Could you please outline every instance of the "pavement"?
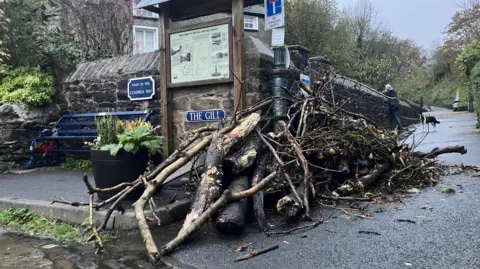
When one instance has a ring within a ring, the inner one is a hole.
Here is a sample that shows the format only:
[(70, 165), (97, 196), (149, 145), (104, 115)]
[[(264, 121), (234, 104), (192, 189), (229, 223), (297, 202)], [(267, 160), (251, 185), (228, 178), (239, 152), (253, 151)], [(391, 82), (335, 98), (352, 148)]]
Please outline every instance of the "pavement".
[[(20, 208), (26, 208), (35, 213), (73, 224), (80, 224), (89, 216), (88, 207), (75, 207), (58, 203), (52, 204), (51, 202), (56, 199), (64, 199), (71, 202), (88, 202), (89, 198), (88, 191), (82, 179), (84, 173), (79, 171), (69, 171), (58, 168), (46, 168), (33, 171), (26, 170), (13, 173), (0, 174), (0, 210), (11, 207)], [(158, 208), (154, 211), (164, 225), (184, 218), (189, 208), (189, 200), (184, 198), (186, 193), (182, 182), (175, 180), (168, 183), (156, 196), (156, 200)], [(136, 219), (132, 207), (132, 202), (126, 202), (121, 204), (126, 210), (124, 214), (115, 210), (106, 228), (120, 230), (128, 230), (137, 229)], [(95, 223), (98, 225), (102, 223), (108, 207), (99, 210), (95, 214)], [(93, 176), (88, 174), (89, 180), (94, 187)], [(147, 214), (153, 218), (147, 209)], [(155, 222), (150, 224), (154, 226)]]

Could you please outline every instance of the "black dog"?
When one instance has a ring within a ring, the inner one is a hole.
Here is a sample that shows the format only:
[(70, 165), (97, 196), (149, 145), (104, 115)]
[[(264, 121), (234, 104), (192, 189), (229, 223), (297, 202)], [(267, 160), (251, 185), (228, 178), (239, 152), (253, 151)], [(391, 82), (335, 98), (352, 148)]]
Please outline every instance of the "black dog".
[(440, 121), (437, 120), (436, 117), (432, 116), (426, 116), (420, 115), (420, 120), (422, 124), (422, 125), (427, 124), (427, 125), (430, 124), (434, 127), (436, 127), (436, 124), (440, 124)]

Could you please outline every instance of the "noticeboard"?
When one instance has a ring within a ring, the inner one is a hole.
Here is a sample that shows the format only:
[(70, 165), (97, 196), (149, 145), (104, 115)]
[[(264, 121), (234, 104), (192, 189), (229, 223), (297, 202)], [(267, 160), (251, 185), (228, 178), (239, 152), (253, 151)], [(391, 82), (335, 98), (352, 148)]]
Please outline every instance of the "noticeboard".
[(231, 65), (232, 59), (232, 47), (231, 22), (229, 18), (228, 20), (220, 20), (171, 31), (168, 33), (167, 48), (168, 77), (169, 87), (176, 87), (200, 85), (228, 82), (232, 81)]

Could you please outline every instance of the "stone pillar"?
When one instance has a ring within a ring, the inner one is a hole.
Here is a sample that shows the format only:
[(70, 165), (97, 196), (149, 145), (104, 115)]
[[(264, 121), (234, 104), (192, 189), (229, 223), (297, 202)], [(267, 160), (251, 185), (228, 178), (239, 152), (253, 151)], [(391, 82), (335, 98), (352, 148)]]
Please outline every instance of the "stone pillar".
[(307, 48), (299, 45), (290, 45), (292, 46), (287, 46), (288, 49), (290, 54), (290, 58), (291, 64), (295, 65), (294, 66), (289, 67), (293, 69), (295, 68), (301, 71), (304, 71), (308, 69), (309, 65), (309, 61), (308, 56), (310, 52)]

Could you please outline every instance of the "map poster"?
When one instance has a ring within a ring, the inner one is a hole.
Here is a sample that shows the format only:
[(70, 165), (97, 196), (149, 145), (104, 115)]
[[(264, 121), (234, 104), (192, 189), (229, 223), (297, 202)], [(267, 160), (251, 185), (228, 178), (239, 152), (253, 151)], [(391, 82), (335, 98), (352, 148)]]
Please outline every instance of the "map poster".
[(172, 85), (185, 83), (190, 84), (194, 84), (197, 82), (201, 82), (230, 79), (230, 47), (229, 24), (226, 23), (209, 27), (175, 33), (171, 33), (169, 37), (170, 57), (170, 82)]

